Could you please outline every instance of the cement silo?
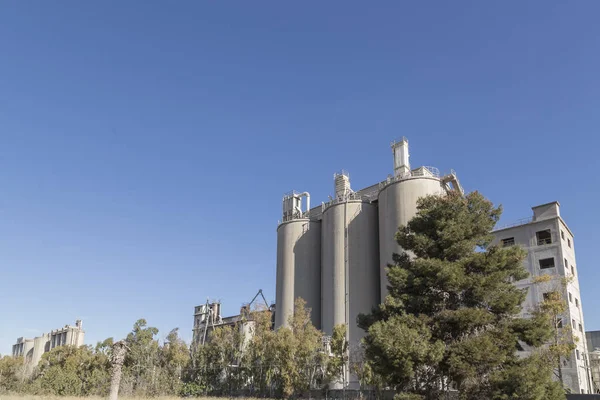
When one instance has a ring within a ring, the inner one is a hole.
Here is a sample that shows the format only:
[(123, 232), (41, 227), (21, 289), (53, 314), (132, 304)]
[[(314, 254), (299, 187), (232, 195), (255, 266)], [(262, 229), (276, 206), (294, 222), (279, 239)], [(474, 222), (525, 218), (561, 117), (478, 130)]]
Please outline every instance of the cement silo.
[[(293, 311), (295, 299), (301, 296), (306, 302), (306, 306), (311, 309), (311, 319), (315, 327), (320, 328), (321, 324), (321, 221), (309, 219), (310, 197), (308, 193), (301, 193), (291, 192), (283, 197), (283, 220), (277, 228), (277, 262), (275, 327), (286, 326)], [(302, 211), (302, 198), (306, 198), (306, 211)]]
[(378, 200), (379, 226), (380, 283), (381, 303), (387, 294), (387, 278), (385, 269), (392, 261), (393, 253), (397, 253), (401, 250), (395, 239), (399, 226), (407, 224), (416, 214), (417, 200), (422, 197), (429, 195), (443, 194), (445, 185), (440, 178), (438, 170), (431, 167), (420, 167), (411, 171), (408, 159), (408, 142), (404, 137), (401, 141), (392, 143), (394, 158), (394, 176), (381, 184), (382, 188), (379, 193)]
[(344, 324), (348, 326), (348, 341), (357, 342), (365, 333), (357, 327), (356, 320), (359, 313), (368, 313), (372, 307), (379, 303), (379, 261), (377, 205), (364, 200), (350, 189), (348, 173), (343, 172), (334, 176), (336, 193), (335, 198), (324, 206), (322, 218), (322, 283), (321, 287), (322, 299), (322, 329), (326, 335), (332, 335), (334, 325)]

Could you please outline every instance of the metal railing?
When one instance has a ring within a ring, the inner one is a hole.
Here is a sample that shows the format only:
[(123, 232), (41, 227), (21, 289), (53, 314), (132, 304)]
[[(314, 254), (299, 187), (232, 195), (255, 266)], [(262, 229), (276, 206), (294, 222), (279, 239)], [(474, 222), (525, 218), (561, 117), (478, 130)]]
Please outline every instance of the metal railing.
[(509, 238), (511, 239), (503, 239), (501, 242), (503, 247), (508, 247), (513, 246), (515, 245), (515, 241), (514, 238)]
[(404, 137), (402, 137), (391, 142), (390, 145), (392, 148), (397, 144), (401, 143), (405, 141), (408, 142), (407, 138), (403, 136)]
[(529, 218), (524, 218), (520, 219), (515, 222), (499, 226), (494, 228), (493, 231), (495, 231), (509, 228), (527, 224), (532, 222), (533, 218), (534, 217), (527, 217)]
[(344, 196), (340, 196), (333, 199), (328, 202), (324, 203), (322, 203), (322, 210), (324, 210), (330, 206), (336, 204), (342, 203), (347, 201), (366, 200), (368, 199), (360, 193), (356, 192), (352, 192), (350, 193), (349, 193)]
[(299, 213), (301, 212), (296, 212), (286, 215), (283, 216), (281, 220), (278, 220), (278, 225), (282, 223), (294, 220), (301, 219), (305, 219), (310, 217), (310, 213), (311, 212), (307, 211), (305, 212)]
[(350, 178), (349, 172), (343, 169), (339, 170), (334, 173), (334, 177), (337, 176), (345, 176), (349, 178)]
[(440, 173), (438, 168), (430, 166), (423, 166), (408, 172), (408, 173), (396, 176), (391, 175), (390, 174), (386, 180), (379, 183), (379, 190), (386, 186), (392, 183), (408, 179), (415, 177), (422, 177), (424, 176), (429, 177), (440, 178)]
[(550, 244), (552, 243), (552, 239), (550, 238), (538, 238), (537, 241), (537, 245), (539, 246), (543, 245)]
[(283, 197), (286, 198), (292, 197), (301, 193), (295, 190), (291, 190), (291, 191), (284, 193)]

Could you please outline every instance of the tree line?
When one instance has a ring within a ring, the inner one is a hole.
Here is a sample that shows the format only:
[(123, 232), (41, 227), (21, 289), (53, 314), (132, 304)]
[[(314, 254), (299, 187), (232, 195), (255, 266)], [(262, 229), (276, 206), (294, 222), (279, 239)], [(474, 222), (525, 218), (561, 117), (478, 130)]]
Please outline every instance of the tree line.
[[(247, 395), (265, 397), (291, 397), (313, 389), (322, 388), (339, 379), (345, 364), (345, 326), (337, 326), (329, 346), (324, 346), (323, 334), (310, 323), (310, 313), (302, 299), (296, 299), (295, 311), (289, 326), (275, 331), (271, 329), (271, 314), (269, 310), (256, 309), (238, 324), (214, 328), (206, 344), (189, 346), (179, 337), (177, 329), (172, 330), (162, 343), (157, 339), (158, 329), (147, 325), (144, 319), (138, 320), (124, 341), (127, 350), (122, 370), (119, 395), (149, 397), (167, 395), (181, 396), (208, 395)], [(22, 358), (0, 357), (0, 391), (33, 394), (46, 394), (64, 396), (106, 396), (110, 390), (111, 358), (114, 339), (110, 338), (93, 346), (65, 346), (57, 347), (44, 354), (31, 374)], [(246, 335), (239, 324), (243, 324), (252, 334)]]
[[(476, 191), (467, 195), (428, 196), (419, 200), (417, 214), (407, 225), (399, 228), (396, 238), (403, 252), (394, 255), (394, 261), (387, 270), (389, 292), (383, 303), (358, 319), (359, 326), (366, 332), (360, 345), (351, 347), (346, 340), (346, 326), (336, 326), (329, 341), (310, 323), (310, 312), (301, 298), (296, 300), (295, 311), (287, 326), (272, 331), (270, 310), (256, 310), (241, 322), (252, 334), (246, 335), (240, 325), (218, 327), (212, 331), (206, 344), (187, 346), (174, 329), (161, 344), (157, 339), (158, 330), (142, 319), (136, 322), (125, 340), (127, 348), (120, 393), (124, 395), (156, 396), (161, 395), (215, 395), (289, 398), (300, 396), (311, 390), (326, 388), (333, 383), (345, 384), (345, 378), (351, 373), (363, 388), (396, 390), (398, 399), (439, 400), (452, 392), (464, 400), (491, 399), (553, 400), (566, 398), (561, 368), (569, 362), (576, 340), (569, 323), (562, 324), (567, 301), (562, 296), (566, 282), (548, 274), (531, 278), (545, 292), (544, 301), (525, 318), (519, 317), (527, 291), (512, 284), (529, 276), (523, 265), (526, 254), (519, 246), (502, 247), (492, 245), (491, 231), (501, 215), (501, 210)], [(45, 354), (32, 375), (26, 376), (22, 359), (0, 358), (0, 390), (61, 395), (107, 395), (110, 382), (110, 360), (113, 341), (109, 339), (95, 346), (59, 347)], [(525, 346), (529, 349), (529, 357), (519, 357), (516, 352)]]
[[(104, 396), (108, 393), (110, 385), (111, 359), (113, 339), (109, 338), (92, 346), (59, 346), (42, 355), (40, 362), (32, 371), (24, 362), (23, 357), (14, 359), (8, 356), (0, 358), (0, 390), (31, 394), (47, 394), (63, 396), (90, 396), (95, 395)], [(144, 319), (139, 319), (125, 340), (129, 350), (125, 362), (121, 384), (121, 394), (126, 395), (155, 396), (159, 395), (178, 394), (182, 372), (189, 363), (189, 349), (186, 343), (179, 337), (177, 328), (170, 332), (162, 344), (157, 338), (158, 328), (149, 327)]]

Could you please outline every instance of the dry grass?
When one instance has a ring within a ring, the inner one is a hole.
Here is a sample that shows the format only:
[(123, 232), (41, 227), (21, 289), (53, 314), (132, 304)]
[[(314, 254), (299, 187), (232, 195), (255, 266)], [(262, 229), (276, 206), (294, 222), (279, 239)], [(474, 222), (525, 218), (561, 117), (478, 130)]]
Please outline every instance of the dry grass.
[[(55, 396), (49, 396), (41, 395), (43, 396), (25, 395), (6, 395), (0, 394), (0, 400), (106, 400), (106, 397), (73, 397), (69, 396), (65, 397)], [(182, 397), (157, 397), (153, 398), (129, 397), (123, 397), (119, 396), (119, 400), (182, 400)], [(200, 397), (192, 399), (196, 400), (214, 400), (219, 399), (214, 397)]]
[[(43, 395), (39, 396), (29, 395), (6, 395), (0, 394), (0, 400), (106, 400), (108, 397), (99, 397), (95, 396), (87, 397), (76, 397), (68, 396), (64, 397), (56, 396), (47, 396)], [(171, 397), (173, 396), (161, 397), (146, 398), (138, 397), (123, 397), (119, 396), (119, 400), (182, 400), (182, 397)], [(193, 400), (213, 400), (224, 399), (227, 397), (194, 397)], [(265, 400), (263, 399), (258, 399), (246, 398), (242, 400)]]

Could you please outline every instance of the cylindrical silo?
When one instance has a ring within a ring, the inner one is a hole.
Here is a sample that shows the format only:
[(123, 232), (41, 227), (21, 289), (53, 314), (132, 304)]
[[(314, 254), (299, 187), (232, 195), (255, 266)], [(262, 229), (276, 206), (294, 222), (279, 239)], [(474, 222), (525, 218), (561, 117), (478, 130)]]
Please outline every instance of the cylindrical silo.
[(320, 328), (320, 314), (321, 306), (320, 302), (321, 274), (320, 266), (321, 262), (321, 221), (312, 221), (307, 218), (299, 218), (281, 223), (277, 230), (277, 267), (276, 290), (276, 310), (275, 327), (286, 326), (293, 311), (295, 299), (301, 296), (306, 302), (306, 306), (311, 309), (311, 319), (316, 328)]
[(303, 225), (303, 231), (301, 236), (296, 243), (294, 251), (295, 265), (294, 299), (301, 298), (306, 301), (306, 307), (310, 310), (311, 320), (313, 324), (317, 329), (321, 329), (321, 221), (311, 221)]
[(365, 333), (357, 327), (356, 321), (358, 314), (370, 312), (371, 308), (379, 303), (379, 257), (377, 227), (378, 223), (376, 206), (358, 199), (337, 200), (324, 210), (322, 220), (322, 283), (321, 287), (322, 297), (322, 330), (328, 335), (332, 334), (334, 326), (341, 324), (348, 324), (348, 338), (350, 342), (357, 342)]
[(437, 174), (422, 166), (414, 173), (422, 176), (405, 177), (394, 179), (381, 190), (378, 197), (379, 227), (380, 269), (380, 280), (381, 302), (383, 302), (387, 294), (387, 288), (388, 282), (386, 272), (386, 267), (393, 262), (393, 254), (401, 252), (395, 238), (399, 226), (405, 226), (417, 213), (417, 200), (425, 196), (445, 193), (442, 184)]

